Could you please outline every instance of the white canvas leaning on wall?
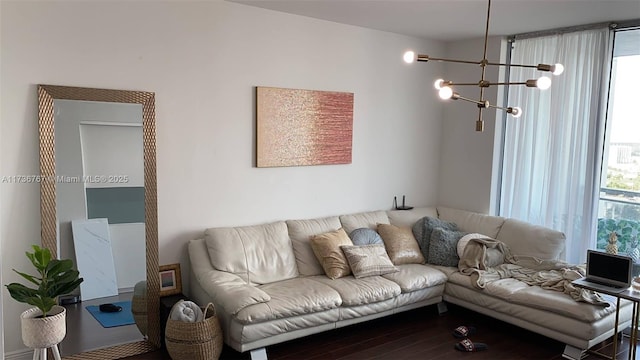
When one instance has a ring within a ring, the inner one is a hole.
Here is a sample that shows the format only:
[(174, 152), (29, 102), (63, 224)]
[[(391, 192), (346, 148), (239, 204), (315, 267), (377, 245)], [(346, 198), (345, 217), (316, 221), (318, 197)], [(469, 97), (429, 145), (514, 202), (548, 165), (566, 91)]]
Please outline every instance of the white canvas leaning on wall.
[(81, 298), (84, 301), (99, 298), (118, 295), (118, 288), (110, 235), (109, 226), (107, 219), (74, 220), (72, 222), (72, 231), (78, 270), (81, 277), (85, 280), (80, 284)]

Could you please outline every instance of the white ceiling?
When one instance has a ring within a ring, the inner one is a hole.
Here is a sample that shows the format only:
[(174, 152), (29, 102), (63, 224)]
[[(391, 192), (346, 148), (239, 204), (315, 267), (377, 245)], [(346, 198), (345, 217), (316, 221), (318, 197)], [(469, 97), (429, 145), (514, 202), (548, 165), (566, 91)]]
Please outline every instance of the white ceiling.
[[(227, 0), (234, 2), (299, 15), (380, 30), (430, 39), (450, 41), (484, 36), (488, 1), (484, 0), (283, 0)], [(640, 19), (640, 0), (493, 0), (491, 4), (491, 18), (489, 35), (511, 35), (529, 32), (602, 22)]]

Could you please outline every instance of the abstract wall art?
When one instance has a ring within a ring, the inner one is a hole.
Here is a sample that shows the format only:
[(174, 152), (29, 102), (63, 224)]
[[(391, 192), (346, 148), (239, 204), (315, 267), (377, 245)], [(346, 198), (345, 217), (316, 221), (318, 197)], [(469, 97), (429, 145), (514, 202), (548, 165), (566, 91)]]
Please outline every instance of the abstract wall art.
[(354, 93), (321, 91), (264, 87), (256, 87), (257, 110), (257, 148), (256, 167), (274, 167), (340, 164), (350, 164), (352, 160), (353, 106)]

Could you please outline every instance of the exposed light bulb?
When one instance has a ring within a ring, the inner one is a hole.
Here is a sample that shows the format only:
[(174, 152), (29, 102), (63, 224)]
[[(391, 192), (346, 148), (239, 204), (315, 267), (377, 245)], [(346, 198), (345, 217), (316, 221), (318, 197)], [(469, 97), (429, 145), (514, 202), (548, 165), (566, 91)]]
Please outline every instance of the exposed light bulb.
[(540, 90), (544, 90), (548, 89), (551, 85), (551, 79), (547, 77), (544, 76), (537, 79), (536, 83), (536, 87), (540, 89)]
[(416, 60), (416, 55), (414, 51), (408, 50), (410, 51), (406, 51), (403, 56), (403, 60), (407, 63), (414, 63)]
[(558, 75), (562, 74), (564, 71), (564, 67), (562, 64), (558, 63), (554, 65), (553, 65), (551, 69), (553, 75), (557, 76)]
[(440, 90), (442, 88), (445, 81), (442, 79), (437, 79), (436, 81), (435, 79), (434, 85), (435, 89)]
[(448, 86), (443, 86), (439, 91), (439, 97), (444, 100), (450, 99), (453, 95), (453, 90)]
[(522, 115), (522, 109), (519, 107), (511, 107), (507, 109), (507, 111), (512, 117), (516, 118), (520, 118)]

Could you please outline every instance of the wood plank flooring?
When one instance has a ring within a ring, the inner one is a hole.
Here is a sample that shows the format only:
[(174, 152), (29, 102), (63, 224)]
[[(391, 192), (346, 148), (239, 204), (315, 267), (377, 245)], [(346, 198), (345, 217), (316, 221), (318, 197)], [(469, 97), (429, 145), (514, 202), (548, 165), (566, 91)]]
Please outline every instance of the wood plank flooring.
[[(513, 359), (560, 360), (565, 345), (554, 340), (463, 308), (450, 304), (448, 312), (440, 316), (435, 305), (307, 337), (268, 347), (267, 353), (270, 360), (295, 360), (306, 359), (310, 360), (415, 359), (431, 359), (435, 360), (456, 359), (492, 360), (497, 359)], [(469, 337), (472, 341), (487, 343), (489, 350), (473, 353), (464, 353), (454, 349), (454, 345), (457, 341), (452, 335), (452, 330), (459, 325), (474, 325), (477, 329), (476, 334)], [(128, 358), (132, 360), (169, 360), (170, 356), (160, 351)], [(251, 359), (248, 353), (241, 354), (225, 346), (220, 359)], [(627, 359), (628, 338), (625, 338), (619, 346), (618, 359)], [(612, 348), (611, 340), (594, 347), (609, 355)], [(585, 359), (593, 360), (601, 358), (590, 353)]]
[(135, 325), (128, 325), (109, 328), (105, 328), (86, 310), (86, 306), (132, 300), (133, 292), (125, 292), (116, 296), (87, 300), (75, 304), (65, 305), (67, 312), (66, 316), (67, 326), (67, 333), (65, 338), (59, 345), (60, 352), (62, 357), (86, 351), (124, 343), (143, 340), (143, 336)]

